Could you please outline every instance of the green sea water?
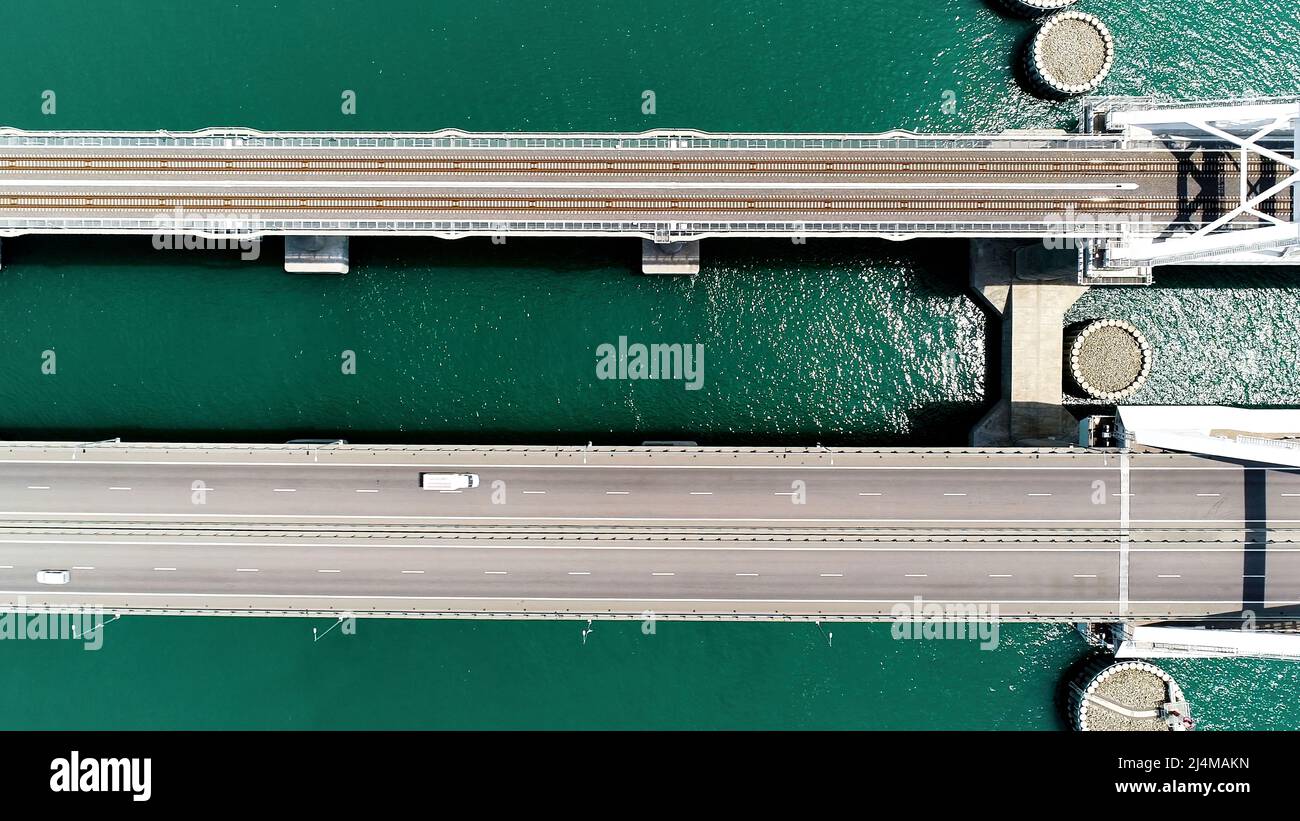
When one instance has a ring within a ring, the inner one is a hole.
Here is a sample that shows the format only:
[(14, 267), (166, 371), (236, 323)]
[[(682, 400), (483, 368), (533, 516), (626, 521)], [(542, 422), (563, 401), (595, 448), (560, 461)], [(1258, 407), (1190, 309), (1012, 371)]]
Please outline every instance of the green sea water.
[[(153, 252), (146, 238), (4, 240), (0, 293), (0, 434), (7, 438), (278, 439), (318, 435), (373, 441), (620, 443), (672, 437), (710, 443), (830, 444), (960, 443), (987, 400), (986, 318), (965, 295), (966, 245), (958, 242), (705, 242), (703, 273), (693, 281), (639, 277), (635, 241), (355, 240), (352, 273), (340, 279), (283, 275), (272, 242), (259, 262), (238, 262), (232, 253)], [(11, 0), (1, 30), (0, 122), (30, 129), (190, 129), (223, 124), (278, 129), (638, 130), (677, 126), (719, 131), (958, 131), (1070, 125), (1076, 107), (1035, 101), (1021, 90), (1010, 67), (1030, 27), (978, 0), (699, 3), (215, 0), (201, 4)], [(832, 644), (814, 625), (663, 624), (649, 637), (634, 624), (600, 622), (584, 646), (577, 623), (363, 622), (354, 637), (335, 633), (313, 643), (308, 620), (131, 618), (106, 626), (103, 650), (86, 653), (77, 643), (0, 641), (0, 727), (771, 727), (1058, 728), (1058, 679), (1085, 649), (1065, 626), (1006, 626), (998, 651), (982, 652), (971, 642), (895, 642), (887, 625), (835, 625)], [(1125, 316), (1162, 338), (1161, 355), (1142, 401), (1297, 404), (1295, 299), (1287, 273), (1162, 271), (1158, 288), (1091, 293), (1075, 312)], [(1293, 0), (1084, 0), (1116, 32), (1119, 62), (1102, 92), (1200, 97), (1295, 93), (1300, 72), (1300, 25)], [(1171, 663), (1205, 727), (1299, 727), (1297, 667), (1275, 662)], [(594, 347), (622, 335), (646, 341), (705, 342), (709, 357), (703, 391), (664, 383), (602, 383), (594, 379)], [(42, 351), (57, 351), (58, 375), (40, 375)], [(357, 375), (340, 374), (341, 351), (357, 352)], [(340, 112), (342, 91), (356, 92), (357, 114)], [(641, 113), (645, 90), (655, 92), (656, 114)], [(44, 92), (54, 92), (55, 114), (42, 114)], [(69, 699), (66, 681), (94, 681)]]

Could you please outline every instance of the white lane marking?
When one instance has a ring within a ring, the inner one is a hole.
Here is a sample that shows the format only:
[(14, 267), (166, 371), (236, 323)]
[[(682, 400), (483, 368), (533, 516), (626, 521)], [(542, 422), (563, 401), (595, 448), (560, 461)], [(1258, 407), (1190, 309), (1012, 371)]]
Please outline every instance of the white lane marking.
[(131, 487), (115, 486), (110, 486), (109, 489), (111, 491), (131, 491), (132, 489)]
[(631, 491), (627, 491), (605, 491), (605, 495), (629, 495)]
[(988, 574), (988, 578), (1012, 578), (1012, 574)]
[(548, 491), (540, 490), (523, 490), (522, 493), (526, 495), (545, 495)]
[(567, 575), (576, 576), (587, 576), (592, 574), (588, 571), (569, 571)]
[(1181, 578), (1181, 574), (1157, 574), (1157, 578)]
[[(96, 568), (93, 566), (73, 566), (72, 570), (77, 570), (88, 571), (93, 570)], [(12, 569), (11, 567), (6, 569)]]
[(773, 496), (774, 495), (781, 496), (790, 496), (792, 497), (797, 495), (797, 491), (791, 491), (787, 492), (774, 492)]
[(507, 575), (507, 571), (484, 571), (484, 575)]
[(296, 492), (296, 488), (274, 488), (272, 492), (283, 493), (289, 493)]
[(675, 572), (652, 572), (651, 575), (654, 576), (675, 576)]
[(1120, 502), (1119, 517), (1119, 553), (1118, 598), (1122, 608), (1127, 610), (1130, 596), (1130, 557), (1131, 497), (1130, 453), (1125, 449), (1119, 455)]
[(963, 497), (967, 495), (966, 493), (954, 492), (945, 492), (942, 496), (949, 497)]
[[(131, 591), (114, 591), (91, 594), (97, 597), (113, 596), (139, 598), (288, 599), (440, 601), (499, 601), (501, 596), (381, 595), (321, 593), (317, 594), (287, 593), (218, 593)], [(801, 599), (730, 597), (701, 598), (637, 597), (635, 601), (702, 603), (727, 601), (732, 602), (783, 603), (800, 604), (896, 604), (898, 599)], [(991, 600), (954, 599), (950, 600), (930, 599), (933, 603), (974, 604), (1031, 604), (1114, 605), (1116, 600), (1041, 599), (1025, 600), (996, 599)], [(577, 602), (625, 602), (633, 600), (622, 597), (573, 596), (565, 597), (523, 596), (512, 596), (511, 600)], [(86, 591), (58, 591), (47, 589), (0, 590), (0, 596), (87, 597)], [(1179, 604), (1240, 607), (1240, 598), (1233, 600), (1135, 600), (1136, 604)], [(1269, 600), (1265, 606), (1293, 604), (1288, 600)]]
[[(881, 542), (899, 546), (865, 547), (814, 546), (810, 547), (746, 545), (628, 545), (624, 544), (590, 545), (568, 542), (550, 544), (538, 543), (481, 543), (472, 545), (473, 549), (494, 550), (536, 549), (543, 550), (751, 551), (758, 552), (957, 552), (1024, 552), (1119, 553), (1119, 547), (1102, 543), (1095, 547), (1046, 547), (1030, 542), (1021, 547), (1003, 543), (996, 547), (982, 547), (980, 542), (972, 542), (966, 547), (941, 547), (931, 542), (908, 544), (894, 540)], [(37, 544), (207, 547), (286, 547), (287, 542), (135, 540), (91, 539), (39, 539), (30, 537), (22, 539), (0, 538), (0, 544), (32, 545)], [(1241, 544), (1228, 547), (1132, 547), (1131, 552), (1172, 553), (1189, 553), (1240, 552)], [(466, 544), (453, 542), (432, 542), (415, 539), (401, 541), (400, 546), (451, 549), (462, 549)], [(1300, 547), (1280, 542), (1269, 545), (1270, 553), (1300, 552)], [(1220, 543), (1190, 541), (1178, 544), (1203, 545)], [(358, 538), (368, 538), (363, 531)]]
[(338, 569), (317, 569), (317, 573), (339, 573), (342, 571)]
[[(14, 569), (14, 566), (10, 565), (0, 565), (0, 569)], [(79, 569), (75, 567), (74, 567), (73, 569)], [(90, 569), (94, 569), (92, 568), (87, 568)]]
[(1281, 495), (1284, 497), (1300, 497), (1300, 493), (1282, 493)]
[(173, 567), (154, 567), (153, 570), (156, 571), (166, 572), (167, 571), (176, 571), (177, 568)]
[(1219, 493), (1197, 493), (1196, 496), (1199, 497), (1219, 497), (1222, 495)]
[(697, 496), (709, 496), (713, 495), (713, 492), (692, 491), (688, 495)]
[[(787, 522), (849, 523), (858, 522), (883, 523), (932, 523), (955, 522), (968, 524), (979, 523), (1081, 524), (1114, 523), (1110, 517), (1049, 519), (1033, 518), (936, 518), (814, 517), (746, 517), (566, 516), (496, 516), (381, 514), (291, 514), (295, 520), (338, 520), (513, 521), (676, 522)], [(19, 516), (51, 518), (138, 517), (205, 519), (282, 519), (285, 514), (220, 514), (153, 512), (69, 511), (0, 511), (0, 516)], [(1266, 521), (1275, 524), (1300, 523), (1300, 519), (1271, 518), (1267, 519), (1155, 519), (1131, 519), (1133, 523), (1154, 524), (1166, 523), (1185, 524), (1225, 524), (1240, 526), (1243, 522)]]
[(760, 574), (754, 573), (736, 573), (735, 575), (739, 577), (756, 577)]
[(859, 492), (858, 494), (859, 496), (878, 497), (884, 495), (879, 492)]
[(380, 491), (377, 489), (356, 489), (355, 492), (360, 493), (377, 493)]
[(1050, 493), (1027, 493), (1026, 495), (1029, 497), (1049, 497), (1053, 495)]
[(401, 573), (404, 574), (423, 574), (426, 572), (423, 570), (402, 570)]
[(927, 578), (929, 574), (904, 574), (904, 578)]
[(256, 568), (236, 568), (235, 571), (238, 572), (261, 572)]
[(50, 489), (50, 486), (27, 486), (26, 490), (27, 489), (32, 490), (46, 490)]
[(1097, 578), (1097, 574), (1074, 574), (1074, 578)]
[(843, 573), (821, 573), (820, 576), (823, 577), (843, 577)]
[[(1011, 465), (799, 465), (796, 469), (788, 465), (704, 464), (679, 465), (553, 464), (495, 463), (490, 466), (497, 469), (553, 470), (557, 469), (602, 470), (762, 470), (899, 471), (1110, 471), (1115, 469), (1105, 464), (1063, 465), (1042, 465), (1040, 460), (1063, 461), (1078, 460), (1077, 454), (1038, 454), (1032, 457), (1003, 456), (1008, 459), (1032, 460), (1033, 464)], [(0, 464), (30, 464), (56, 466), (92, 467), (96, 465), (260, 468), (269, 467), (346, 468), (354, 469), (393, 468), (433, 471), (449, 468), (484, 468), (484, 463), (439, 463), (339, 462), (335, 463), (303, 461), (284, 462), (136, 460), (112, 460), (78, 461), (74, 459), (9, 459), (0, 457)], [(1169, 465), (1133, 466), (1134, 471), (1158, 472), (1179, 471), (1228, 472), (1276, 470), (1267, 466), (1220, 466), (1203, 464), (1199, 465)], [(923, 451), (916, 451), (904, 454), (932, 460), (933, 454)], [(831, 455), (842, 455), (831, 450)]]

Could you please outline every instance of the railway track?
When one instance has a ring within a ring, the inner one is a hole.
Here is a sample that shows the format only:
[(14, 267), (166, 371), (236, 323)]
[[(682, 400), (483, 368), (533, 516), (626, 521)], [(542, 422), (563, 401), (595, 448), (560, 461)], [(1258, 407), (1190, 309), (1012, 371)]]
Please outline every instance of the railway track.
[[(670, 196), (602, 195), (579, 194), (548, 196), (498, 195), (459, 195), (341, 196), (336, 194), (264, 195), (42, 193), (0, 194), (0, 211), (198, 211), (250, 213), (263, 212), (310, 212), (565, 213), (573, 212), (646, 214), (729, 213), (743, 212), (756, 214), (789, 213), (827, 214), (844, 213), (946, 213), (1041, 214), (1058, 212), (1170, 214), (1189, 209), (1230, 208), (1234, 203), (1230, 197), (1201, 199), (1191, 202), (1181, 197), (966, 196), (830, 196), (679, 194)], [(1274, 202), (1285, 213), (1289, 213), (1290, 196), (1282, 195)]]
[[(634, 175), (639, 177), (703, 175), (724, 177), (762, 175), (833, 177), (863, 175), (904, 176), (992, 175), (1004, 177), (1054, 176), (1085, 177), (1136, 176), (1162, 177), (1187, 173), (1236, 173), (1238, 158), (1233, 152), (1202, 152), (1194, 158), (1177, 155), (1121, 160), (1093, 157), (1083, 159), (1015, 158), (929, 158), (915, 155), (871, 158), (803, 157), (796, 156), (751, 159), (668, 156), (587, 158), (567, 157), (527, 158), (515, 156), (466, 155), (440, 156), (346, 156), (230, 157), (161, 155), (77, 156), (49, 155), (0, 157), (0, 179), (6, 173), (172, 174), (191, 175), (211, 174), (296, 175), (334, 174), (377, 175), (514, 175), (561, 176), (578, 174), (602, 176)], [(1279, 164), (1253, 157), (1248, 168), (1253, 175), (1280, 168)], [(1222, 161), (1222, 170), (1212, 167)]]

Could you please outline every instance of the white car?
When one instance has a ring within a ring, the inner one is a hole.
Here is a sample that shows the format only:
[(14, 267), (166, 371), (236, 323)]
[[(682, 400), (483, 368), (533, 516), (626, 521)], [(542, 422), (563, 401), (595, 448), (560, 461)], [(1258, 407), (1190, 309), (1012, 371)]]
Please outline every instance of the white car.
[(36, 581), (41, 584), (52, 585), (61, 585), (70, 583), (70, 570), (65, 570), (44, 569), (46, 570), (39, 570), (36, 575)]
[(449, 491), (473, 488), (477, 487), (479, 483), (479, 477), (475, 474), (449, 473), (430, 473), (426, 472), (420, 474), (420, 487), (425, 490)]

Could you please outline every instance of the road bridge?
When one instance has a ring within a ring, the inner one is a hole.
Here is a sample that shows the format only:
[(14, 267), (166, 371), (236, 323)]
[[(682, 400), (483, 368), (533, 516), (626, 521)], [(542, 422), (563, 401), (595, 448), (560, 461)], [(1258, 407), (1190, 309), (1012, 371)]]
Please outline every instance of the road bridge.
[[(78, 604), (136, 613), (341, 614), (400, 616), (592, 617), (887, 619), (916, 600), (994, 609), (999, 617), (1039, 620), (1239, 619), (1242, 609), (1291, 619), (1300, 614), (1300, 476), (1290, 471), (1182, 455), (1061, 450), (984, 450), (278, 446), (196, 446), (12, 443), (0, 448), (0, 602), (9, 607)], [(475, 472), (481, 486), (458, 492), (424, 491), (417, 486), (421, 470)], [(35, 584), (39, 569), (71, 569), (66, 588)]]

